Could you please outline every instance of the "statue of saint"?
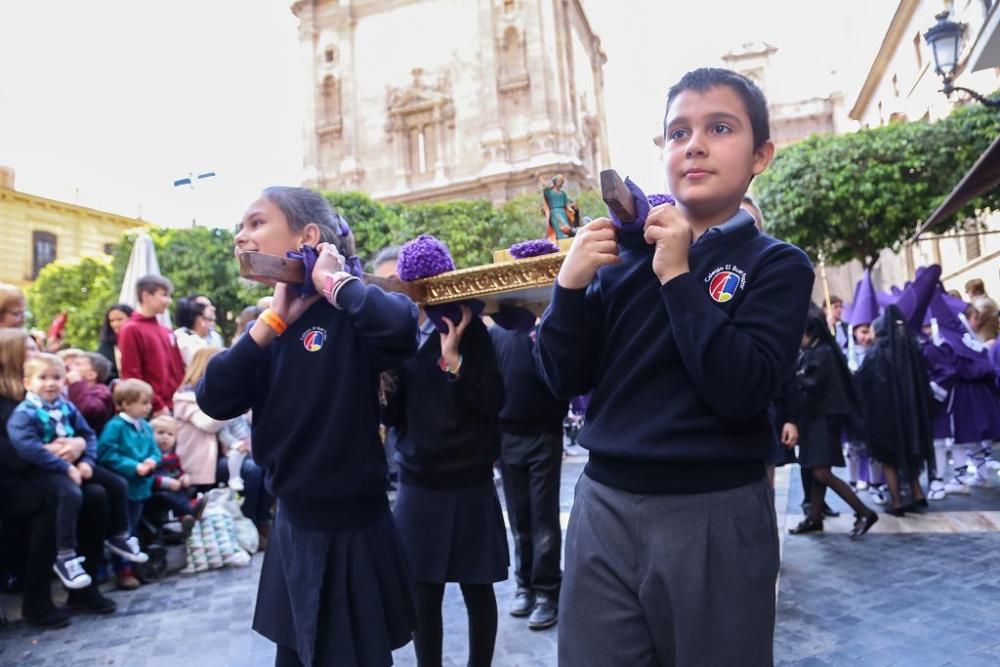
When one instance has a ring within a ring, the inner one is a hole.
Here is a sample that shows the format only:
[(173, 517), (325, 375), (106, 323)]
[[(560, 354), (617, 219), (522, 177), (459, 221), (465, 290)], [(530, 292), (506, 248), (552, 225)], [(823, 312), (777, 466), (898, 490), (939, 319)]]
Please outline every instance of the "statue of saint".
[(561, 175), (556, 175), (550, 181), (545, 181), (543, 177), (539, 176), (539, 184), (543, 192), (543, 204), (542, 209), (545, 215), (546, 225), (546, 238), (553, 241), (573, 236), (578, 225), (578, 213), (576, 205), (562, 189), (565, 181)]

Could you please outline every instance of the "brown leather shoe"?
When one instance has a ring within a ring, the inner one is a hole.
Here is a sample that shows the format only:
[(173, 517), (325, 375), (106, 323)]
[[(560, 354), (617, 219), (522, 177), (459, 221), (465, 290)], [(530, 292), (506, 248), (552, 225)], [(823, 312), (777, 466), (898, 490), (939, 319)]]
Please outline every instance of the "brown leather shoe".
[(140, 587), (141, 583), (135, 576), (131, 570), (125, 570), (119, 574), (117, 581), (117, 588), (123, 590), (134, 590)]

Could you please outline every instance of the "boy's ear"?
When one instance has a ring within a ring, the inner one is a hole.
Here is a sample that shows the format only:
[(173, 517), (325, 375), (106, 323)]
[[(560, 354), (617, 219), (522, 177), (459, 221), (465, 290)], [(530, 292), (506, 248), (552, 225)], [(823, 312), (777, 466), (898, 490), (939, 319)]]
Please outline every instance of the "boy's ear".
[(752, 174), (756, 176), (764, 172), (774, 157), (775, 151), (775, 146), (772, 140), (769, 139), (754, 151), (754, 160)]

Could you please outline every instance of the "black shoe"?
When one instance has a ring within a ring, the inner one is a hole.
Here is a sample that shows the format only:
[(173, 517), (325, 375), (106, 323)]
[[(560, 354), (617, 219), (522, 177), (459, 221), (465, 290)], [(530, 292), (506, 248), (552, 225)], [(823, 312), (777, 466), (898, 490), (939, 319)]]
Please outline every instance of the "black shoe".
[(912, 502), (904, 507), (903, 510), (910, 513), (921, 514), (926, 513), (928, 509), (928, 502), (924, 499)]
[(516, 592), (515, 597), (509, 609), (510, 615), (516, 617), (522, 617), (530, 615), (535, 605), (535, 594), (530, 589), (518, 588)]
[(102, 595), (96, 586), (92, 586), (83, 590), (70, 592), (67, 599), (67, 603), (75, 612), (82, 613), (100, 614), (102, 615), (114, 613), (117, 608), (117, 604), (112, 600)]
[(795, 527), (789, 530), (789, 534), (796, 535), (814, 532), (821, 532), (824, 530), (822, 520), (817, 521), (811, 518), (807, 517)]
[(902, 507), (890, 507), (885, 510), (886, 513), (896, 517), (904, 517), (906, 512), (906, 508)]
[(533, 630), (542, 630), (554, 626), (558, 620), (558, 610), (557, 601), (540, 595), (537, 602), (532, 611), (528, 620), (528, 627)]
[(878, 521), (878, 515), (873, 511), (866, 515), (856, 515), (856, 519), (853, 527), (850, 533), (850, 538), (855, 539), (859, 538), (869, 531), (872, 526)]
[(35, 609), (22, 608), (22, 617), (28, 624), (39, 627), (53, 629), (63, 628), (69, 625), (71, 621), (71, 615), (66, 611), (57, 607), (49, 602)]
[(827, 518), (835, 518), (840, 516), (839, 512), (835, 511), (831, 508), (828, 505), (824, 504), (823, 511), (823, 516)]

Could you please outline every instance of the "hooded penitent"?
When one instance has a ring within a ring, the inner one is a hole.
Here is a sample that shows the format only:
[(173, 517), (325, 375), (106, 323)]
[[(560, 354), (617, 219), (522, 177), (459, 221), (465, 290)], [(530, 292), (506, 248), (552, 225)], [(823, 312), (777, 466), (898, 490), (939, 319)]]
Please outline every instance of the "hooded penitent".
[[(874, 459), (897, 468), (902, 480), (908, 480), (917, 475), (925, 464), (931, 465), (933, 458), (933, 444), (930, 411), (929, 383), (924, 362), (914, 336), (909, 330), (906, 315), (897, 307), (891, 304), (873, 324), (876, 338), (856, 376), (864, 407), (868, 436), (866, 440)], [(909, 313), (921, 315), (918, 324), (922, 319), (922, 309), (915, 300), (916, 307)]]
[(932, 296), (929, 307), (931, 317), (932, 341), (937, 348), (947, 351), (947, 358), (954, 368), (954, 382), (951, 412), (956, 443), (976, 443), (1000, 438), (1000, 399), (996, 386), (996, 373), (985, 346), (965, 325), (946, 300), (946, 295), (939, 287)]
[(870, 271), (866, 269), (856, 286), (854, 298), (850, 308), (850, 312), (846, 315), (846, 319), (852, 329), (851, 335), (848, 336), (847, 354), (848, 358), (848, 366), (854, 372), (860, 367), (867, 349), (856, 344), (853, 334), (853, 328), (865, 325), (870, 325), (879, 315), (881, 309), (878, 301), (877, 294), (871, 279)]
[(907, 285), (900, 294), (895, 304), (913, 335), (921, 333), (925, 315), (931, 298), (937, 287), (941, 273), (941, 266), (936, 264), (928, 267), (922, 267), (917, 270), (915, 280)]
[(848, 323), (852, 326), (869, 325), (879, 316), (880, 308), (877, 297), (871, 278), (870, 271), (866, 269), (862, 277), (859, 281), (855, 293), (855, 299), (852, 305), (851, 313)]

